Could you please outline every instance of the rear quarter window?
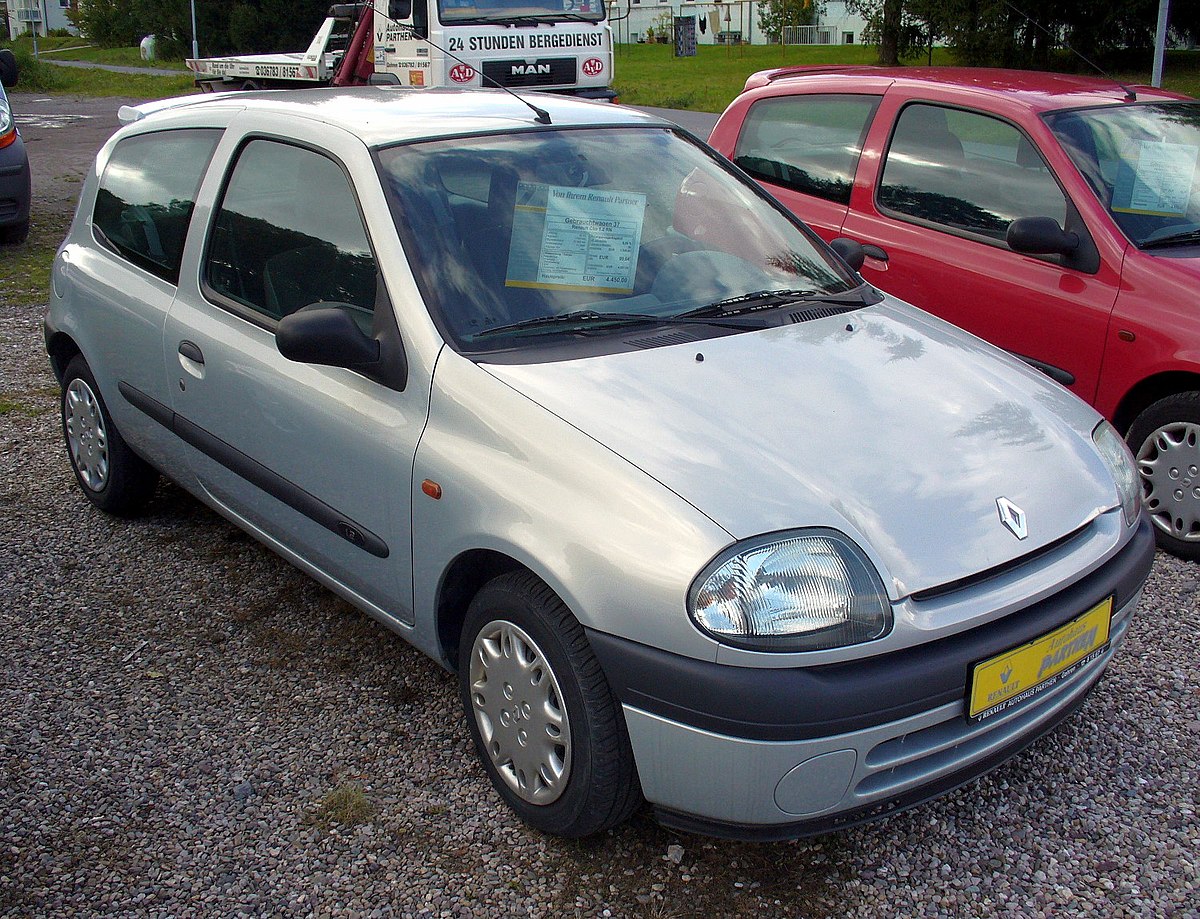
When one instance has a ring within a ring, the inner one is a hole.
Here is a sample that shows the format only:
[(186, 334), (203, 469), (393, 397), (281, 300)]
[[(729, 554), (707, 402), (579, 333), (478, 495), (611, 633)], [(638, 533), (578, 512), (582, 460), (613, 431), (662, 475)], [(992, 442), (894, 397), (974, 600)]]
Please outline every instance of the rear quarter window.
[(849, 204), (853, 181), (866, 133), (880, 100), (878, 96), (856, 95), (807, 95), (770, 98), (755, 103), (749, 110), (738, 139), (733, 160), (755, 178), (797, 191), (843, 204)]
[(112, 152), (101, 179), (92, 215), (93, 231), (103, 245), (139, 267), (173, 284), (178, 283), (181, 258), (198, 188), (222, 133), (219, 129), (185, 129), (137, 135), (119, 142)]

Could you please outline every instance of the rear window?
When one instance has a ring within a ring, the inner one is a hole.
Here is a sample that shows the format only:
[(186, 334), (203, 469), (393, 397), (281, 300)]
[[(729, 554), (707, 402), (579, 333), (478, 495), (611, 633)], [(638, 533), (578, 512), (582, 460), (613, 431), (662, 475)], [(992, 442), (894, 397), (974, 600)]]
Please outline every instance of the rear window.
[(173, 284), (177, 284), (183, 248), (199, 185), (221, 135), (219, 129), (186, 129), (146, 134), (128, 138), (117, 144), (101, 178), (92, 217), (94, 233), (103, 245), (145, 270)]
[(853, 95), (814, 95), (771, 98), (755, 103), (747, 115), (735, 150), (734, 161), (754, 177), (803, 193), (845, 204), (849, 203), (854, 176), (867, 130), (880, 100), (877, 96)]

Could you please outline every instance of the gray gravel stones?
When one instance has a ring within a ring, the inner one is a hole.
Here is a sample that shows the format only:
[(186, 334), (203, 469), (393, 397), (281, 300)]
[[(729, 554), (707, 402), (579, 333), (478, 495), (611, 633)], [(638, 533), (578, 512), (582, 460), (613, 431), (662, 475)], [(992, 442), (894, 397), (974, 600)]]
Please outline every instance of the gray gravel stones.
[[(527, 830), (502, 806), (474, 761), (451, 676), (171, 486), (163, 484), (147, 515), (134, 521), (111, 520), (94, 511), (76, 490), (60, 443), (54, 387), (40, 349), (40, 306), (0, 304), (0, 642), (0, 914), (7, 916), (661, 916), (1200, 916), (1197, 645), (1200, 568), (1160, 555), (1130, 637), (1108, 675), (1077, 717), (1001, 769), (945, 798), (875, 824), (819, 839), (769, 845), (730, 843), (666, 831), (641, 812), (630, 825), (595, 840), (565, 843)], [(371, 805), (368, 822), (349, 827), (317, 819), (321, 801), (344, 784), (360, 789)]]

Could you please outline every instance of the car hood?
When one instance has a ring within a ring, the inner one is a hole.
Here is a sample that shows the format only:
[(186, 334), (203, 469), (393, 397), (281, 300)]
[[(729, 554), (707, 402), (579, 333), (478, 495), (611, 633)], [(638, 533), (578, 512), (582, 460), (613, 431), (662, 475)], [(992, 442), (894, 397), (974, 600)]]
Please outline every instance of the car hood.
[[(1071, 533), (1118, 502), (1112, 478), (1090, 439), (1099, 416), (1077, 398), (983, 342), (898, 301), (889, 301), (851, 314), (684, 344), (551, 363), (484, 365), (490, 373), (622, 456), (703, 512), (737, 539), (800, 527), (823, 526), (843, 531), (865, 549), (879, 568), (893, 598), (951, 582), (1018, 558)], [(1028, 535), (1020, 540), (1003, 525), (996, 503), (1004, 496), (1026, 514)]]

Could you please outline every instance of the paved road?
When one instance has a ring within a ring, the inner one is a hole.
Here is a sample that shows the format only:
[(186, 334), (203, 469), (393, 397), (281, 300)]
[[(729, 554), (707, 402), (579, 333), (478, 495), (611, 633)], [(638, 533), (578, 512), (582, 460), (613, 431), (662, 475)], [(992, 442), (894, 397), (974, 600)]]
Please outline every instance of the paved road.
[(676, 110), (638, 106), (631, 106), (642, 111), (668, 119), (683, 127), (702, 139), (706, 139), (720, 116), (712, 113)]

